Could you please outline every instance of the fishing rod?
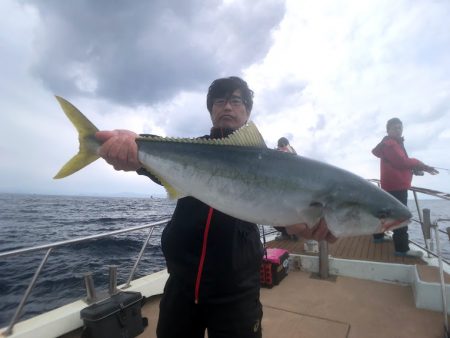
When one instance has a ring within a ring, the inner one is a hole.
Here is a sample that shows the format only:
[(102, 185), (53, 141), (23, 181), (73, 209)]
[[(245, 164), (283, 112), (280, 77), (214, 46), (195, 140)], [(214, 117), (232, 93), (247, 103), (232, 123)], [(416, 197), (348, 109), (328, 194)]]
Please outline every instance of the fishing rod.
[(450, 176), (450, 169), (443, 168), (439, 167), (433, 167), (434, 169), (442, 171), (446, 171), (448, 175), (449, 174)]
[(433, 167), (433, 168), (441, 170), (446, 170), (444, 171), (450, 172), (450, 169), (443, 168), (437, 167)]

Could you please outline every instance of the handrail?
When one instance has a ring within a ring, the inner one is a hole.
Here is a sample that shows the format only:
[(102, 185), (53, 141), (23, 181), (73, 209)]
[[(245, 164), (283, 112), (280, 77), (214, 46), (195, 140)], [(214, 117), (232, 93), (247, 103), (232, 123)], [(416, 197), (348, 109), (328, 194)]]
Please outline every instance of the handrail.
[[(446, 193), (435, 190), (412, 186), (407, 190), (410, 190), (414, 192), (418, 192), (424, 194), (436, 197), (447, 200), (450, 200), (450, 194), (448, 193)], [(380, 184), (380, 180), (378, 179), (368, 179), (368, 181), (375, 183)]]
[(155, 227), (167, 223), (170, 219), (165, 219), (160, 221), (144, 225), (137, 226), (108, 232), (74, 239), (61, 241), (51, 244), (40, 245), (28, 248), (18, 249), (0, 253), (0, 258), (15, 256), (26, 253), (47, 249), (46, 253), (28, 286), (7, 328), (2, 334), (6, 336), (12, 334), (15, 325), (20, 317), (20, 316), (28, 298), (31, 293), (42, 270), (49, 256), (53, 249), (58, 248), (62, 246), (106, 237), (118, 234), (126, 233), (148, 228), (150, 228), (149, 235), (144, 243), (131, 271), (130, 275), (127, 284), (128, 287), (133, 277), (134, 273), (152, 234)]
[(0, 258), (17, 255), (21, 254), (40, 250), (45, 249), (54, 248), (66, 245), (71, 244), (87, 241), (92, 239), (96, 239), (106, 237), (113, 235), (131, 232), (167, 223), (170, 219), (165, 219), (160, 221), (144, 225), (137, 226), (113, 231), (94, 235), (87, 236), (69, 240), (66, 240), (50, 244), (41, 245), (27, 248), (13, 250), (1, 253), (0, 254)]

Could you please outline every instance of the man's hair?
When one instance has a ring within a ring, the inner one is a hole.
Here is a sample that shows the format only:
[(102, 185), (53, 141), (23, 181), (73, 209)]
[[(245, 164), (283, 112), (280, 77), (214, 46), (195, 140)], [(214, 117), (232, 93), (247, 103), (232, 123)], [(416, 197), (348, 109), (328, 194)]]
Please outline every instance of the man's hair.
[(386, 127), (386, 131), (387, 130), (392, 126), (395, 124), (402, 124), (402, 122), (399, 118), (395, 117), (390, 119), (387, 121)]
[(217, 98), (229, 98), (235, 90), (240, 90), (244, 105), (249, 113), (251, 112), (253, 104), (253, 100), (254, 92), (249, 88), (247, 84), (244, 80), (240, 78), (235, 76), (230, 77), (217, 79), (212, 82), (208, 90), (207, 98), (206, 102), (208, 111), (211, 113), (212, 112), (213, 100)]
[(283, 137), (281, 137), (278, 141), (278, 146), (279, 148), (284, 147), (290, 144), (289, 143), (289, 142), (287, 138)]

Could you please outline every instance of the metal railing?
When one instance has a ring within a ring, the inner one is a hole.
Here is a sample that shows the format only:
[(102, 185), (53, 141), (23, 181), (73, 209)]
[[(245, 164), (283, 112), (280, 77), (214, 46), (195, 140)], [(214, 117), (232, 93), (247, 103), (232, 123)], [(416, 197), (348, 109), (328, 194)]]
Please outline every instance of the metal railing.
[[(14, 326), (19, 320), (28, 299), (34, 288), (39, 276), (41, 273), (49, 257), (53, 250), (61, 247), (98, 239), (120, 234), (129, 233), (149, 228), (149, 233), (141, 248), (141, 249), (135, 261), (125, 284), (122, 288), (128, 288), (132, 281), (136, 270), (139, 264), (150, 239), (151, 239), (154, 229), (167, 223), (170, 219), (165, 219), (160, 221), (144, 225), (136, 226), (108, 232), (61, 241), (54, 243), (41, 245), (13, 250), (0, 253), (0, 259), (16, 256), (32, 252), (36, 252), (46, 250), (43, 257), (30, 282), (11, 320), (5, 331), (0, 333), (2, 335), (7, 336), (12, 334)], [(265, 235), (270, 235), (278, 232), (275, 230), (269, 231), (264, 233)]]
[[(446, 286), (444, 276), (443, 261), (441, 253), (440, 245), (439, 232), (438, 230), (439, 226), (439, 222), (446, 222), (450, 221), (450, 219), (438, 219), (430, 226), (435, 230), (436, 251), (438, 259), (439, 267), (439, 276), (441, 289), (442, 303), (442, 308), (444, 320), (445, 337), (449, 337), (448, 323), (447, 306)], [(430, 220), (425, 221), (429, 222)]]
[(128, 233), (148, 228), (149, 230), (149, 234), (144, 242), (131, 270), (124, 288), (129, 287), (136, 270), (155, 228), (167, 223), (170, 219), (165, 219), (160, 221), (144, 225), (136, 226), (113, 231), (67, 240), (58, 242), (51, 244), (40, 245), (32, 247), (8, 251), (6, 252), (0, 253), (0, 259), (37, 251), (46, 250), (45, 254), (31, 280), (13, 316), (7, 328), (1, 334), (5, 336), (12, 334), (14, 326), (18, 321), (21, 315), (26, 302), (32, 291), (41, 272), (53, 250), (65, 246), (73, 244), (102, 238), (120, 234)]

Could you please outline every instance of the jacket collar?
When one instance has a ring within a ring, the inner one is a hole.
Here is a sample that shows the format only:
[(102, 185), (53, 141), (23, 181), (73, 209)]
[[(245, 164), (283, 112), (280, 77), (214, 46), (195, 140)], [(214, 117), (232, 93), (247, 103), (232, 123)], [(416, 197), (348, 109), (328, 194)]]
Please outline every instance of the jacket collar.
[(210, 134), (210, 138), (215, 139), (227, 137), (235, 131), (235, 129), (229, 128), (220, 128), (212, 127), (211, 130)]

